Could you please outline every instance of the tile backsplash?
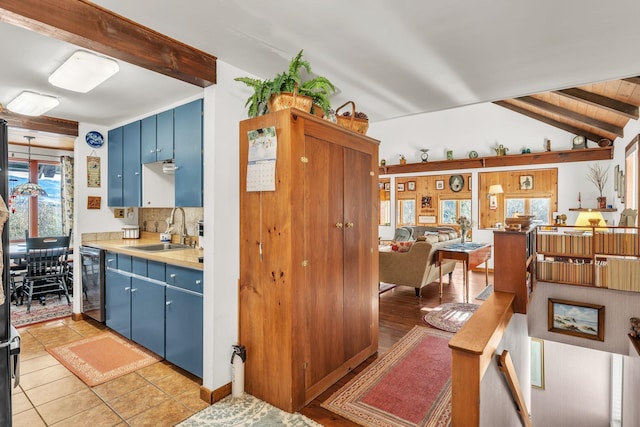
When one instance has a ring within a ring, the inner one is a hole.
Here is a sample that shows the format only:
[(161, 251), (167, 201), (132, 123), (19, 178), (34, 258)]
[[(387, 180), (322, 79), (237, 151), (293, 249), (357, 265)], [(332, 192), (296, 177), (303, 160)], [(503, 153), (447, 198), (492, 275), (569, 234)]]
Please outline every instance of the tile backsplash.
[[(141, 231), (162, 233), (167, 229), (168, 221), (171, 215), (172, 208), (139, 208), (138, 213), (138, 224)], [(197, 235), (197, 221), (203, 220), (203, 208), (184, 208), (187, 233), (190, 237)], [(182, 223), (182, 217), (181, 213), (176, 212), (174, 229), (171, 234), (178, 234)]]

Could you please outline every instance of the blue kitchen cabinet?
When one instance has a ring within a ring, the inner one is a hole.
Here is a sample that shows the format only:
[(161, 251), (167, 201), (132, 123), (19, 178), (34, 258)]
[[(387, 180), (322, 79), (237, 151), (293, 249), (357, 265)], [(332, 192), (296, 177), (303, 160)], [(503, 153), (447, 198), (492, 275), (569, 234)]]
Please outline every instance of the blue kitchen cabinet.
[(202, 154), (203, 148), (203, 99), (198, 99), (174, 109), (174, 131), (175, 175), (175, 206), (184, 207), (203, 207), (203, 158)]
[(179, 288), (167, 286), (166, 291), (165, 318), (166, 331), (165, 358), (170, 362), (197, 376), (202, 378), (203, 360), (203, 335), (202, 294)]
[(173, 159), (174, 135), (174, 114), (173, 109), (145, 118), (141, 120), (141, 160), (143, 164), (169, 160)]
[(131, 339), (131, 306), (130, 302), (131, 296), (131, 276), (108, 267), (105, 273), (105, 309), (106, 325), (127, 338)]
[(142, 200), (142, 195), (141, 150), (140, 146), (141, 142), (140, 136), (141, 122), (137, 121), (123, 126), (123, 206), (141, 206)]
[(157, 354), (163, 357), (165, 356), (165, 332), (164, 328), (165, 314), (165, 284), (143, 279), (138, 277), (132, 277), (131, 282), (131, 339)]
[(107, 151), (108, 157), (108, 170), (107, 187), (108, 193), (107, 198), (108, 206), (123, 206), (123, 127), (119, 127), (108, 131)]
[(151, 116), (141, 120), (141, 127), (140, 131), (141, 135), (141, 156), (142, 164), (156, 162), (156, 154), (157, 146), (156, 148), (157, 134), (157, 115)]

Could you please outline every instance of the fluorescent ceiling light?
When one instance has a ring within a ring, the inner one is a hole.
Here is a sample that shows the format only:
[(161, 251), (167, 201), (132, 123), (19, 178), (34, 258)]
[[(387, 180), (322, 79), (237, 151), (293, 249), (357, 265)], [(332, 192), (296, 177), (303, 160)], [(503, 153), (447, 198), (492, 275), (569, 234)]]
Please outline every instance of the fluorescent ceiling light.
[(88, 92), (106, 80), (119, 71), (119, 66), (117, 62), (111, 59), (88, 52), (79, 50), (70, 57), (55, 71), (50, 76), (48, 80), (52, 85), (62, 88), (77, 92), (84, 93)]
[(59, 100), (53, 96), (43, 95), (29, 91), (23, 91), (6, 106), (11, 111), (20, 114), (31, 116), (39, 116), (59, 105)]

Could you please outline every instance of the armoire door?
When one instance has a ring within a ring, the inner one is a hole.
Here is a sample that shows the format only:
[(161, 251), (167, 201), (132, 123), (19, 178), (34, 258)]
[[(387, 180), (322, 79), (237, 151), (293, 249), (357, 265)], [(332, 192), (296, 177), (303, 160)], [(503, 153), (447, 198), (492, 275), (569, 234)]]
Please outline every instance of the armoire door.
[(306, 304), (307, 344), (306, 357), (309, 362), (306, 371), (306, 388), (311, 387), (344, 363), (344, 335), (343, 242), (344, 238), (343, 201), (343, 147), (309, 136), (305, 137), (305, 157), (309, 160), (304, 166), (304, 209), (302, 213), (304, 220), (303, 238), (305, 247), (303, 259), (307, 261), (305, 269), (306, 282), (304, 292), (305, 298), (300, 300)]
[(345, 337), (344, 344), (344, 359), (348, 360), (372, 344), (372, 297), (377, 299), (376, 285), (374, 275), (371, 249), (375, 247), (372, 238), (372, 222), (376, 216), (376, 203), (372, 199), (372, 185), (375, 185), (371, 173), (372, 158), (370, 154), (344, 147), (344, 180), (343, 189), (344, 211), (343, 276), (343, 302), (344, 306), (343, 327)]

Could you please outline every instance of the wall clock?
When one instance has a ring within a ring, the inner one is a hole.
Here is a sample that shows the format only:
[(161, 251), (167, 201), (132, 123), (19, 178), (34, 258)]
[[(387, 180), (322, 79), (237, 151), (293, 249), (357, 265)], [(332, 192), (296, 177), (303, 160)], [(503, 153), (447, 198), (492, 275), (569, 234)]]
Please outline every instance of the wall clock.
[(457, 192), (461, 191), (464, 186), (464, 180), (463, 176), (459, 175), (453, 175), (450, 177), (449, 184), (450, 188), (453, 192)]
[(99, 132), (95, 131), (91, 131), (86, 134), (85, 138), (86, 142), (90, 147), (95, 148), (100, 148), (104, 143), (104, 139), (103, 135)]
[(580, 149), (587, 148), (586, 142), (586, 138), (582, 135), (578, 135), (573, 138), (572, 143), (572, 149)]

